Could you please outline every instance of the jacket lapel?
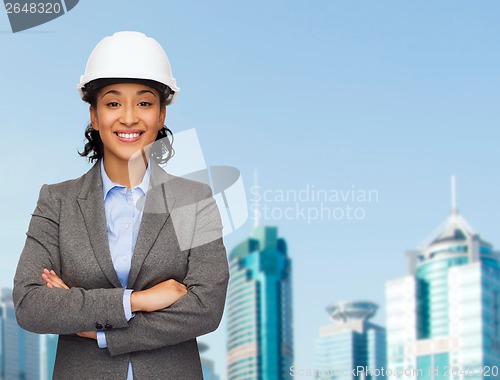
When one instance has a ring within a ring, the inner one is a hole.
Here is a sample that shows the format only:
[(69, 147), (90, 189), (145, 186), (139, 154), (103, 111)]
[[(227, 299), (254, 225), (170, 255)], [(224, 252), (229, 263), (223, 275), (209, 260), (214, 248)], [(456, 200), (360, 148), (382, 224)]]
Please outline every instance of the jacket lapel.
[(169, 184), (169, 175), (151, 159), (150, 164), (151, 165), (149, 190), (142, 205), (138, 203), (138, 208), (144, 211), (143, 213), (134, 253), (132, 259), (127, 288), (133, 289), (136, 280), (144, 261), (149, 253), (159, 234), (169, 217), (175, 203)]
[(89, 238), (92, 248), (101, 269), (111, 283), (115, 287), (121, 287), (121, 285), (113, 265), (109, 248), (103, 198), (102, 181), (100, 170), (100, 162), (98, 161), (85, 176), (83, 185), (79, 196), (77, 200), (83, 215)]
[[(168, 219), (175, 203), (175, 199), (168, 183), (169, 177), (167, 173), (155, 163), (151, 161), (151, 170), (149, 190), (143, 203), (137, 205), (143, 212), (137, 240), (132, 259), (127, 288), (132, 290), (142, 265), (164, 225)], [(113, 286), (120, 288), (121, 284), (117, 276), (110, 254), (103, 197), (102, 180), (100, 170), (100, 162), (98, 161), (85, 176), (83, 185), (79, 196), (77, 200), (84, 218), (91, 245), (97, 260), (101, 269)]]

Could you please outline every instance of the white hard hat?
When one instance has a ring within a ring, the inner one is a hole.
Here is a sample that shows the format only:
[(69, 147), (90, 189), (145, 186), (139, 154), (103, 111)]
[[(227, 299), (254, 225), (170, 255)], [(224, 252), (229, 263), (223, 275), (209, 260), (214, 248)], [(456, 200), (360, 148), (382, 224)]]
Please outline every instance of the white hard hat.
[(179, 91), (167, 56), (160, 44), (154, 39), (140, 32), (122, 31), (106, 37), (99, 42), (92, 52), (87, 62), (85, 72), (80, 78), (80, 82), (77, 87), (80, 95), (84, 100), (86, 90), (85, 86), (96, 79), (112, 79), (123, 78), (139, 80), (154, 81), (167, 86), (165, 90), (165, 97), (168, 104), (172, 103)]

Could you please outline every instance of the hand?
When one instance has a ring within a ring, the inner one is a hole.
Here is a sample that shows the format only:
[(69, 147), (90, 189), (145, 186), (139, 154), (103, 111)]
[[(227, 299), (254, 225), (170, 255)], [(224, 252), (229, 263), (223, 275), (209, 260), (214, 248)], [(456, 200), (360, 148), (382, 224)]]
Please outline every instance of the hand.
[(158, 284), (147, 290), (132, 292), (131, 299), (131, 304), (132, 312), (140, 311), (151, 312), (159, 310), (170, 306), (182, 297), (188, 293), (187, 288), (184, 284), (180, 283), (173, 279), (169, 279)]
[[(70, 289), (62, 280), (53, 270), (49, 270), (45, 268), (41, 278), (46, 282), (47, 286), (51, 288), (59, 288)], [(85, 332), (77, 333), (78, 336), (86, 338), (93, 339), (97, 340), (97, 336), (96, 331)]]
[(77, 333), (78, 336), (91, 339), (97, 340), (97, 335), (96, 331), (88, 331), (90, 332), (85, 332)]
[(44, 273), (42, 274), (42, 278), (46, 283), (46, 285), (50, 288), (59, 288), (70, 289), (60, 278), (53, 270), (50, 270), (50, 271), (46, 268), (44, 268)]

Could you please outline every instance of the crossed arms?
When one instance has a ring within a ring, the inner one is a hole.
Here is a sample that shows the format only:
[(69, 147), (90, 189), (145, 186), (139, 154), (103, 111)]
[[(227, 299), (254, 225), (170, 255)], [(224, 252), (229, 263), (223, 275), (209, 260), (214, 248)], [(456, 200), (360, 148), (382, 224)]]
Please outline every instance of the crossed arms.
[[(136, 312), (135, 317), (127, 321), (123, 308), (124, 288), (108, 288), (86, 289), (79, 287), (69, 288), (52, 283), (61, 271), (59, 244), (60, 202), (51, 195), (50, 186), (44, 185), (41, 190), (39, 200), (30, 222), (26, 242), (19, 261), (14, 281), (13, 297), (17, 321), (22, 328), (39, 334), (84, 334), (95, 332), (95, 322), (106, 320), (114, 329), (106, 331), (106, 341), (111, 356), (142, 350), (151, 350), (193, 339), (216, 329), (222, 316), (229, 275), (222, 237), (190, 249), (188, 270), (182, 284), (161, 283), (149, 289), (132, 293), (132, 311)], [(213, 201), (201, 203), (197, 210), (195, 233), (206, 234), (208, 229), (221, 228), (218, 224), (209, 223), (217, 209), (209, 188), (203, 187), (208, 199)], [(45, 267), (55, 272), (48, 277), (41, 278)]]

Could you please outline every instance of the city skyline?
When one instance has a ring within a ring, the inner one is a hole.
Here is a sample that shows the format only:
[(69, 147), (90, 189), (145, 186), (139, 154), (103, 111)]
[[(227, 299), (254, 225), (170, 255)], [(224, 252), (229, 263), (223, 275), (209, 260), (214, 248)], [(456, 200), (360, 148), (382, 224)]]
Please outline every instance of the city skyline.
[[(500, 246), (498, 154), (500, 86), (500, 52), (495, 48), (500, 30), (498, 2), (432, 1), (343, 2), (327, 0), (312, 2), (297, 1), (209, 2), (138, 2), (123, 0), (118, 7), (110, 2), (86, 0), (63, 16), (29, 31), (12, 34), (5, 11), (0, 13), (1, 64), (3, 145), (0, 154), (0, 167), (5, 179), (0, 191), (4, 204), (0, 233), (0, 286), (10, 287), (27, 229), (41, 185), (79, 177), (91, 167), (77, 152), (83, 149), (84, 130), (89, 120), (88, 108), (75, 90), (92, 48), (105, 36), (120, 30), (139, 30), (155, 38), (165, 47), (181, 90), (175, 103), (168, 108), (166, 125), (175, 133), (195, 128), (207, 162), (211, 165), (228, 165), (240, 170), (249, 199), (254, 167), (259, 168), (259, 185), (263, 191), (298, 193), (305, 188), (333, 190), (340, 194), (354, 188), (366, 192), (374, 189), (378, 195), (368, 202), (334, 201), (323, 202), (324, 209), (362, 208), (364, 219), (303, 219), (304, 212), (321, 211), (321, 201), (273, 198), (269, 208), (277, 211), (260, 224), (276, 225), (287, 241), (294, 268), (293, 284), (295, 365), (305, 369), (314, 367), (314, 341), (321, 326), (327, 323), (325, 303), (366, 298), (382, 307), (372, 321), (385, 325), (385, 281), (406, 275), (405, 249), (417, 246), (449, 212), (449, 175), (457, 175), (459, 210), (495, 248)], [(225, 380), (227, 314), (216, 332), (199, 340), (209, 344), (217, 374)], [(224, 239), (228, 251), (251, 234), (251, 221)]]

